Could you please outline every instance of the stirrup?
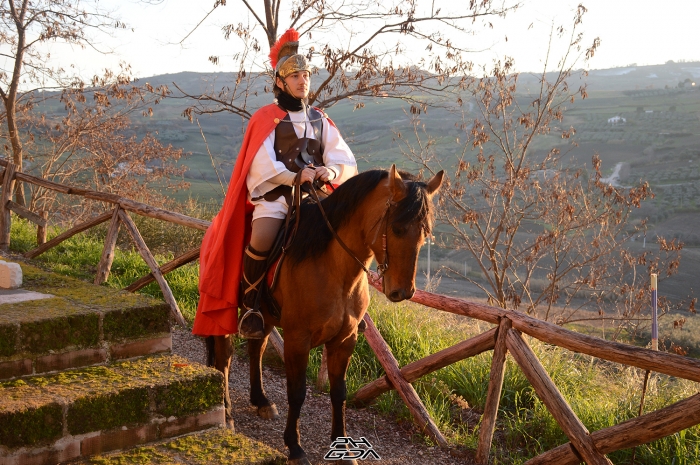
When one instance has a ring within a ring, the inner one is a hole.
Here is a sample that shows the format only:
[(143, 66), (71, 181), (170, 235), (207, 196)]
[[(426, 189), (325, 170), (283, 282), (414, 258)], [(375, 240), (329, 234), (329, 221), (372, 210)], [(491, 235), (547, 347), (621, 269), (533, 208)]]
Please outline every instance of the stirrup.
[[(264, 336), (264, 319), (262, 314), (259, 310), (251, 309), (247, 309), (247, 310), (242, 317), (239, 323), (239, 336), (246, 339), (262, 339)], [(246, 321), (251, 327), (245, 328)], [(251, 318), (251, 314), (257, 317), (258, 318)], [(261, 324), (257, 327), (258, 322)]]

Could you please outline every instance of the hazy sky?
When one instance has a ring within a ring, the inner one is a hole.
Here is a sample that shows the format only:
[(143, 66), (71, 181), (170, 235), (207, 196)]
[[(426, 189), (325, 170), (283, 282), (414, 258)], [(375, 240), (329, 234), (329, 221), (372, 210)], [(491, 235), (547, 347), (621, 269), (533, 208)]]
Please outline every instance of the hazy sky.
[[(588, 67), (594, 69), (607, 68), (635, 63), (639, 65), (664, 63), (669, 60), (700, 60), (700, 28), (697, 24), (700, 13), (700, 0), (667, 0), (662, 2), (646, 0), (523, 0), (523, 7), (503, 20), (494, 20), (494, 30), (480, 28), (469, 47), (473, 49), (490, 49), (472, 56), (475, 62), (490, 62), (494, 57), (506, 54), (515, 57), (517, 68), (522, 71), (539, 71), (547, 46), (547, 39), (552, 23), (569, 23), (573, 9), (582, 2), (589, 10), (583, 21), (587, 45), (596, 36), (601, 38), (602, 45)], [(134, 0), (103, 0), (102, 5), (111, 9), (134, 30), (118, 32), (113, 39), (102, 39), (101, 47), (114, 49), (114, 53), (106, 56), (90, 53), (79, 60), (82, 71), (89, 74), (108, 66), (113, 66), (121, 60), (131, 64), (136, 76), (145, 77), (153, 75), (186, 71), (212, 72), (233, 71), (237, 40), (224, 40), (221, 28), (224, 24), (247, 21), (246, 11), (240, 0), (228, 0), (228, 6), (218, 9), (200, 25), (198, 29), (186, 38), (211, 8), (215, 0), (166, 0), (154, 5), (140, 4)], [(54, 46), (53, 56), (63, 56), (67, 52), (63, 47)], [(210, 55), (221, 56), (217, 67), (207, 60)], [(71, 57), (81, 56), (77, 50), (70, 50)]]

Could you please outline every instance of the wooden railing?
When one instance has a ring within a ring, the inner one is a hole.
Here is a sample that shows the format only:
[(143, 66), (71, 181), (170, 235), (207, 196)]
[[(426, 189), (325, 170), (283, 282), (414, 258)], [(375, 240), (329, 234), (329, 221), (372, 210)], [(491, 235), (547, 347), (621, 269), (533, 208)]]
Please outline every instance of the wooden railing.
[[(0, 158), (0, 166), (4, 167), (2, 174), (2, 191), (0, 199), (0, 249), (8, 250), (10, 243), (11, 211), (38, 225), (37, 236), (38, 247), (25, 253), (26, 258), (34, 258), (74, 235), (111, 220), (105, 240), (103, 252), (98, 265), (94, 283), (98, 285), (104, 283), (108, 278), (112, 266), (119, 228), (123, 224), (142, 258), (152, 271), (131, 285), (126, 289), (133, 292), (153, 281), (157, 282), (168, 304), (177, 323), (184, 327), (188, 325), (182, 314), (170, 288), (163, 275), (199, 257), (199, 249), (190, 251), (161, 266), (158, 265), (153, 255), (144, 241), (136, 225), (127, 212), (131, 212), (146, 217), (153, 218), (204, 231), (210, 226), (210, 222), (155, 207), (113, 194), (105, 193), (64, 185), (16, 171), (14, 164)], [(115, 205), (112, 210), (75, 226), (56, 237), (46, 242), (47, 212), (37, 214), (12, 201), (11, 196), (16, 181), (26, 182), (65, 194), (78, 196)]]
[[(440, 446), (447, 446), (447, 442), (427, 412), (411, 383), (428, 374), (462, 360), (493, 349), (493, 356), (485, 407), (480, 427), (476, 459), (479, 464), (487, 464), (495, 427), (505, 371), (505, 361), (508, 351), (571, 442), (553, 449), (525, 462), (530, 465), (574, 465), (584, 461), (589, 464), (611, 464), (605, 454), (657, 440), (700, 423), (700, 393), (667, 407), (592, 433), (588, 432), (561, 394), (528, 344), (522, 337), (523, 333), (547, 343), (614, 362), (685, 379), (700, 382), (700, 361), (689, 358), (608, 341), (574, 332), (520, 313), (417, 290), (412, 301), (435, 309), (492, 323), (497, 327), (401, 368), (369, 316), (365, 315), (367, 341), (385, 370), (386, 375), (360, 388), (352, 399), (358, 405), (367, 404), (384, 392), (395, 388), (408, 407), (417, 425)], [(30, 258), (37, 256), (76, 234), (111, 220), (95, 279), (95, 284), (102, 284), (108, 277), (113, 259), (119, 227), (124, 224), (135, 246), (152, 272), (125, 288), (133, 292), (154, 281), (158, 282), (177, 322), (184, 327), (188, 326), (163, 275), (199, 258), (199, 249), (194, 249), (161, 266), (157, 264), (128, 212), (206, 231), (210, 222), (161, 209), (115, 195), (62, 185), (16, 171), (13, 164), (0, 159), (2, 186), (0, 201), (0, 248), (7, 250), (10, 243), (10, 211), (37, 224), (38, 247), (24, 254)], [(114, 204), (112, 210), (76, 226), (46, 242), (47, 214), (30, 211), (10, 200), (15, 181), (27, 182), (63, 193)], [(283, 342), (276, 329), (271, 336), (271, 343), (283, 358)], [(324, 385), (327, 373), (323, 362), (319, 375), (319, 384)], [(374, 274), (369, 282), (381, 290), (381, 283)]]
[[(444, 446), (448, 443), (432, 421), (410, 383), (438, 369), (489, 350), (494, 350), (485, 407), (480, 426), (476, 460), (480, 464), (487, 464), (492, 441), (504, 378), (506, 353), (510, 354), (531, 384), (537, 394), (569, 439), (569, 443), (550, 450), (526, 462), (529, 465), (575, 465), (583, 461), (589, 464), (611, 464), (606, 454), (657, 440), (700, 423), (700, 393), (667, 407), (592, 433), (588, 432), (561, 394), (541, 363), (522, 335), (526, 334), (546, 343), (606, 360), (693, 381), (700, 382), (700, 360), (604, 340), (570, 331), (556, 325), (533, 318), (523, 313), (498, 308), (418, 290), (411, 300), (431, 308), (469, 317), (497, 325), (491, 330), (400, 368), (369, 316), (364, 316), (367, 323), (366, 338), (387, 374), (357, 390), (353, 400), (358, 405), (368, 404), (379, 395), (395, 388), (408, 407), (417, 425), (437, 443)], [(369, 281), (381, 291), (381, 283), (376, 281), (376, 275)]]
[[(135, 292), (154, 281), (157, 282), (176, 322), (184, 328), (189, 326), (182, 314), (164, 275), (199, 258), (200, 248), (193, 249), (160, 266), (159, 266), (142, 237), (136, 225), (127, 213), (129, 212), (183, 226), (204, 231), (210, 226), (211, 222), (155, 207), (120, 196), (57, 183), (16, 171), (15, 165), (0, 158), (0, 167), (4, 168), (0, 176), (0, 184), (2, 188), (0, 195), (0, 250), (8, 250), (10, 245), (11, 211), (37, 225), (37, 247), (23, 254), (28, 258), (34, 258), (56, 246), (70, 237), (111, 220), (106, 236), (102, 255), (97, 267), (94, 283), (99, 285), (107, 281), (114, 258), (114, 254), (120, 225), (124, 224), (135, 246), (151, 272), (135, 281), (123, 290)], [(29, 183), (64, 194), (80, 196), (89, 199), (109, 203), (115, 205), (112, 210), (92, 218), (69, 229), (46, 242), (47, 212), (35, 213), (13, 202), (11, 196), (16, 181)], [(275, 328), (270, 336), (270, 341), (283, 359), (283, 340)]]

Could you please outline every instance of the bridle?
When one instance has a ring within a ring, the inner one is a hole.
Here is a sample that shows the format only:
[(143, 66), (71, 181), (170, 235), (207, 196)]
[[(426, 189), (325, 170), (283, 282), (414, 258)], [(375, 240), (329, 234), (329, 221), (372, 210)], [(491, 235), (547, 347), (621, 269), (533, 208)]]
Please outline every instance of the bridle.
[[(389, 258), (387, 248), (387, 235), (389, 210), (397, 204), (390, 197), (386, 202), (386, 207), (382, 215), (370, 230), (377, 228), (373, 239), (371, 243), (375, 243), (382, 225), (384, 226), (384, 231), (382, 237), (382, 245), (383, 261), (380, 265), (378, 259), (377, 272), (378, 277), (375, 279), (370, 271), (364, 264), (340, 238), (330, 223), (327, 217), (313, 183), (311, 183), (310, 194), (318, 206), (322, 216), (328, 228), (338, 243), (360, 266), (367, 276), (370, 282), (377, 282), (382, 279), (389, 266)], [(331, 190), (335, 190), (330, 183), (326, 182), (326, 185), (330, 186)]]

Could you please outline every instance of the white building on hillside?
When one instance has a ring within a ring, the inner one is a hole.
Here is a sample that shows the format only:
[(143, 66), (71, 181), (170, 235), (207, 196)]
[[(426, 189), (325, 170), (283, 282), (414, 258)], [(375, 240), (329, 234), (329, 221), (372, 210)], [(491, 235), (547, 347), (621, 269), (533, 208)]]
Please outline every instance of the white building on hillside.
[(614, 117), (608, 119), (608, 124), (616, 125), (619, 124), (625, 124), (626, 122), (626, 118), (618, 116), (614, 116)]

